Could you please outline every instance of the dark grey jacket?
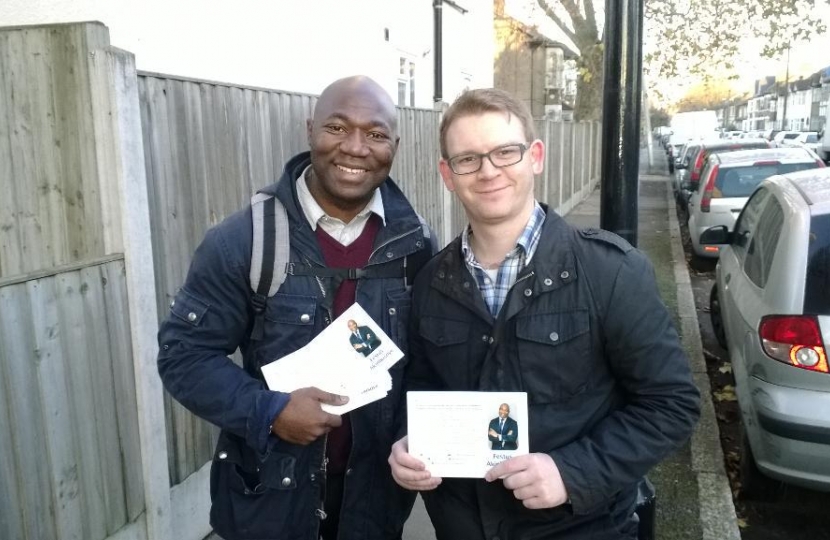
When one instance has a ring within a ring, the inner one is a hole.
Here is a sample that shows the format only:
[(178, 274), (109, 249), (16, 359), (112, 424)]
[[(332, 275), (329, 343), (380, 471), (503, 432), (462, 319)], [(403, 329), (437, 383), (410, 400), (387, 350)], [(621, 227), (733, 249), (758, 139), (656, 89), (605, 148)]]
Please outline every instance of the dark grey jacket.
[[(222, 428), (211, 472), (211, 524), (224, 539), (317, 540), (324, 483), (325, 436), (307, 447), (283, 442), (270, 433), (271, 422), (288, 401), (288, 395), (267, 390), (259, 368), (304, 346), (330, 323), (334, 287), (331, 279), (289, 274), (277, 294), (267, 302), (263, 339), (253, 341), (250, 336), (254, 320), (249, 279), (252, 239), (251, 211), (249, 206), (210, 230), (194, 255), (187, 278), (159, 332), (159, 370), (166, 389), (191, 411)], [(387, 540), (399, 538), (414, 497), (394, 484), (386, 461), (399, 426), (397, 417), (404, 361), (392, 367), (393, 389), (386, 398), (351, 412), (353, 443), (346, 475), (339, 539), (344, 540)], [(435, 250), (432, 241), (425, 234), (416, 212), (390, 178), (380, 186), (387, 221), (377, 234), (368, 268), (423, 264)], [(411, 291), (402, 277), (358, 280), (356, 300), (405, 352)], [(289, 219), (291, 260), (299, 266), (323, 267), (323, 258), (315, 237), (296, 199), (296, 180), (310, 162), (307, 151), (290, 160), (279, 183), (269, 188), (284, 204)], [(239, 347), (243, 362), (241, 369), (227, 357)]]
[(437, 490), (423, 494), (440, 539), (557, 539), (636, 538), (636, 522), (633, 518), (637, 482), (657, 463), (688, 439), (699, 415), (699, 394), (669, 315), (658, 294), (653, 270), (646, 256), (615, 235), (598, 229), (578, 231), (549, 210), (537, 251), (509, 293), (497, 320), (492, 318), (462, 257), (458, 238), (426, 265), (414, 284), (409, 360), (404, 389), (508, 391), (528, 392), (530, 451), (549, 453), (558, 466), (572, 503), (548, 510), (526, 510), (499, 481), (445, 479)]

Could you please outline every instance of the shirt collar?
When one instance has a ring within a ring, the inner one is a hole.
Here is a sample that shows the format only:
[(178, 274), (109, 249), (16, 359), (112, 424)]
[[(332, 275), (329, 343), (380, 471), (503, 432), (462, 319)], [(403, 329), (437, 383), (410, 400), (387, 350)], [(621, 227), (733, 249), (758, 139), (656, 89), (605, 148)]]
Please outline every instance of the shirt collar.
[[(525, 264), (529, 263), (537, 245), (546, 215), (544, 210), (536, 200), (534, 203), (534, 209), (525, 227), (517, 240), (516, 245), (507, 256), (515, 256), (520, 250), (524, 252), (525, 258)], [(462, 254), (468, 262), (473, 260), (473, 253), (470, 244), (470, 237), (473, 233), (469, 223), (462, 232), (461, 245)]]
[[(327, 215), (313, 196), (308, 188), (306, 180), (306, 174), (310, 173), (311, 166), (309, 164), (297, 180), (297, 191), (299, 203), (308, 222), (312, 230), (316, 230), (319, 220)], [(365, 216), (372, 212), (378, 215), (384, 225), (386, 224), (384, 207), (380, 190), (376, 188), (370, 201), (356, 216)]]

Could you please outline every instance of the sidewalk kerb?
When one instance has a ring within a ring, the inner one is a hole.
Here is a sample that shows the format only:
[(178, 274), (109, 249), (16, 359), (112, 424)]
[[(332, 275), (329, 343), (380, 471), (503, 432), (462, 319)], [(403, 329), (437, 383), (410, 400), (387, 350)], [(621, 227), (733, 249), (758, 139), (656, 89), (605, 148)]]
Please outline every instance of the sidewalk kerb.
[(672, 190), (667, 188), (667, 206), (674, 264), (674, 275), (677, 285), (677, 296), (680, 330), (684, 347), (689, 357), (696, 382), (701, 393), (701, 417), (691, 439), (692, 467), (697, 476), (701, 527), (704, 540), (740, 540), (740, 534), (730, 485), (726, 474), (718, 427), (702, 350), (702, 345), (691, 282), (685, 258)]

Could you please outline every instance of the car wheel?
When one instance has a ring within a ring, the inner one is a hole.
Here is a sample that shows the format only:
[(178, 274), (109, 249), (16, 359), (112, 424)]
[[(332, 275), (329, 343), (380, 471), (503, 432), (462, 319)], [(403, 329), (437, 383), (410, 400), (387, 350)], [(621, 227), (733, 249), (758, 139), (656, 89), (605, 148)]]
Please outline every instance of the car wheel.
[(740, 485), (738, 497), (744, 500), (753, 500), (763, 502), (776, 502), (781, 496), (785, 485), (781, 482), (766, 476), (757, 468), (744, 426), (741, 424), (740, 470)]
[(709, 306), (710, 308), (710, 318), (713, 331), (718, 343), (723, 349), (727, 349), (727, 343), (723, 321), (718, 289), (717, 284), (714, 284), (711, 290)]

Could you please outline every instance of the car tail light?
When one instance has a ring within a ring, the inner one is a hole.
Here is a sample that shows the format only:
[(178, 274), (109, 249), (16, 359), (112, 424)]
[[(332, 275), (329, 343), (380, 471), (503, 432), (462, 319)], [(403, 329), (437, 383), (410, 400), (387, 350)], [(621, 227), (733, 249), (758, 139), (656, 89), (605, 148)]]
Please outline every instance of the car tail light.
[(820, 159), (818, 159), (816, 160), (817, 168), (823, 168), (825, 167), (825, 163)]
[(828, 373), (828, 362), (816, 316), (775, 315), (763, 317), (759, 327), (759, 334), (764, 352), (773, 359), (807, 370)]
[(706, 185), (705, 185), (700, 204), (700, 212), (710, 212), (711, 199), (713, 194), (715, 180), (718, 174), (719, 166), (715, 165), (711, 170), (708, 177)]
[(702, 149), (697, 155), (694, 165), (690, 174), (690, 183), (694, 184), (699, 182), (701, 170), (703, 165), (705, 152)]

